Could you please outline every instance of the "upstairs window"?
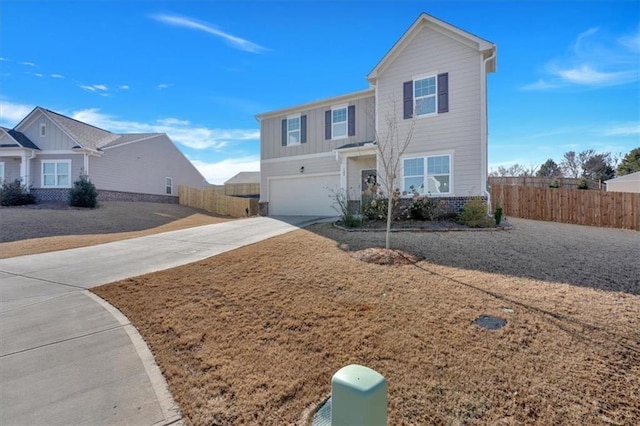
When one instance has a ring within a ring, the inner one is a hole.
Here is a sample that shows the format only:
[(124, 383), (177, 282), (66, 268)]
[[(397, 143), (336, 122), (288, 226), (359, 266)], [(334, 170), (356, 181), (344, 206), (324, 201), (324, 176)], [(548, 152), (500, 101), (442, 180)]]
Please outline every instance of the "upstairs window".
[(331, 110), (332, 124), (331, 123), (332, 131), (332, 139), (338, 139), (347, 137), (347, 106), (336, 108)]
[(414, 81), (414, 100), (415, 102), (414, 109), (417, 116), (421, 116), (436, 113), (436, 76), (432, 76), (426, 78)]
[(356, 128), (355, 105), (342, 105), (333, 107), (331, 110), (325, 110), (325, 140), (337, 139), (341, 139), (353, 136), (356, 134)]
[(307, 142), (306, 127), (306, 115), (294, 115), (282, 120), (282, 146), (294, 146), (306, 143)]
[(403, 83), (403, 118), (407, 119), (415, 117), (422, 117), (449, 112), (449, 84), (448, 73), (442, 73), (442, 74), (419, 77)]
[(42, 186), (44, 188), (70, 188), (71, 186), (70, 174), (71, 166), (71, 160), (42, 160), (41, 178)]
[(301, 143), (300, 132), (300, 116), (296, 117), (290, 118), (287, 119), (287, 145), (297, 145)]

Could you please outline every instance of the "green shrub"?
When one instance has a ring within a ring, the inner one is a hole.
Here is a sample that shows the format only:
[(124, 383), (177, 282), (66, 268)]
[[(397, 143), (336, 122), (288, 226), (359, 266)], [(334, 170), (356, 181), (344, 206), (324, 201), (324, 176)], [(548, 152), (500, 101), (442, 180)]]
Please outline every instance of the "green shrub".
[(72, 188), (69, 193), (69, 205), (76, 207), (95, 208), (97, 205), (97, 199), (98, 193), (94, 185), (86, 175), (82, 175), (74, 183)]
[(349, 214), (344, 216), (343, 215), (342, 221), (343, 225), (349, 228), (356, 228), (362, 226), (363, 222), (363, 219), (354, 215)]
[(558, 179), (553, 179), (549, 185), (550, 188), (558, 188), (560, 187)]
[(502, 218), (503, 214), (503, 210), (501, 206), (499, 205), (498, 204), (494, 213), (495, 224), (498, 226), (500, 225)]
[(459, 221), (463, 224), (473, 228), (481, 228), (494, 226), (493, 225), (491, 218), (487, 215), (488, 209), (484, 202), (479, 196), (466, 203), (458, 217)]
[(580, 181), (578, 185), (578, 189), (585, 190), (589, 189), (588, 181), (587, 178), (583, 177)]
[(0, 191), (0, 205), (5, 206), (15, 206), (31, 204), (35, 204), (36, 200), (35, 196), (27, 191), (27, 187), (22, 185), (20, 180), (18, 178), (12, 182), (6, 182), (2, 185), (2, 189)]
[(409, 206), (410, 218), (417, 220), (434, 220), (436, 215), (437, 203), (433, 200), (424, 195), (414, 196), (413, 200)]

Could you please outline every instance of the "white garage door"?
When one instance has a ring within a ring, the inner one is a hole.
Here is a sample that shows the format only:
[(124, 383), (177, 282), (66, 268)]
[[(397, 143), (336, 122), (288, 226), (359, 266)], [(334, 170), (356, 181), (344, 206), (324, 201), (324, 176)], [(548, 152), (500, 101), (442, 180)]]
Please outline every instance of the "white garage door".
[(303, 176), (292, 178), (270, 180), (269, 189), (269, 215), (274, 216), (283, 215), (338, 216), (337, 211), (332, 207), (333, 203), (331, 190), (336, 191), (339, 186), (339, 174), (326, 176)]

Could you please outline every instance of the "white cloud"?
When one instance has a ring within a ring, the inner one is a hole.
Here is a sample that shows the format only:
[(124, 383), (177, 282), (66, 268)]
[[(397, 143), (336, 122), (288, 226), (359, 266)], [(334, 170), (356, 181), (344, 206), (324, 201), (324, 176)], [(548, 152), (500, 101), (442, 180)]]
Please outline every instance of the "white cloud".
[(537, 82), (526, 85), (521, 87), (522, 90), (544, 90), (553, 89), (559, 87), (559, 85), (542, 79), (539, 79)]
[(60, 74), (51, 74), (51, 78), (65, 79), (64, 78), (64, 76)]
[(159, 84), (158, 83), (157, 88), (161, 90), (169, 88), (172, 85), (165, 83), (161, 83), (163, 84)]
[(564, 56), (556, 58), (545, 65), (544, 70), (545, 78), (540, 79), (536, 82), (520, 87), (524, 90), (546, 90), (569, 86), (596, 87), (605, 87), (633, 83), (640, 80), (640, 64), (637, 59), (640, 48), (640, 33), (620, 36), (616, 38), (609, 36), (598, 27), (593, 27), (579, 34)]
[(128, 90), (130, 87), (127, 85), (120, 85), (118, 88), (118, 89), (123, 90)]
[(32, 62), (28, 62), (24, 61), (26, 62), (20, 62), (21, 65), (23, 65), (31, 67), (36, 67), (36, 64)]
[(260, 171), (260, 160), (258, 155), (233, 159), (226, 159), (216, 162), (208, 162), (192, 159), (191, 161), (194, 165), (207, 180), (210, 184), (222, 184), (227, 180), (236, 175), (237, 173), (247, 171)]
[(603, 72), (598, 71), (592, 68), (588, 65), (582, 65), (577, 68), (553, 71), (553, 72), (567, 82), (576, 84), (592, 86), (604, 86), (617, 85), (635, 81), (638, 77), (637, 72), (633, 71)]
[(627, 136), (640, 135), (640, 123), (636, 122), (625, 123), (613, 124), (604, 128), (601, 132), (606, 136)]
[(175, 15), (163, 15), (161, 14), (152, 16), (152, 18), (160, 22), (171, 25), (193, 29), (207, 33), (223, 39), (233, 47), (240, 50), (255, 53), (260, 53), (267, 50), (267, 49), (257, 44), (242, 38), (231, 35), (218, 29), (212, 25), (189, 18)]
[(12, 128), (16, 125), (32, 111), (35, 107), (31, 105), (25, 104), (14, 103), (9, 101), (0, 99), (0, 122), (3, 126)]
[[(90, 92), (104, 92), (108, 91), (108, 87), (105, 85), (99, 84), (95, 84), (93, 85), (78, 85), (78, 87)], [(105, 96), (106, 94), (105, 93), (101, 93), (101, 95)]]
[(41, 77), (39, 78), (43, 77), (43, 74), (39, 73), (33, 73), (31, 74), (37, 77)]
[(9, 61), (7, 58), (1, 57), (0, 56), (0, 61)]
[(102, 113), (97, 109), (85, 109), (73, 113), (72, 118), (118, 133), (167, 133), (172, 140), (185, 146), (196, 150), (213, 149), (220, 149), (237, 142), (250, 141), (259, 141), (259, 129), (212, 129), (200, 126), (192, 126), (189, 121), (175, 118), (169, 118), (159, 119), (151, 123), (144, 123), (132, 121), (124, 121)]

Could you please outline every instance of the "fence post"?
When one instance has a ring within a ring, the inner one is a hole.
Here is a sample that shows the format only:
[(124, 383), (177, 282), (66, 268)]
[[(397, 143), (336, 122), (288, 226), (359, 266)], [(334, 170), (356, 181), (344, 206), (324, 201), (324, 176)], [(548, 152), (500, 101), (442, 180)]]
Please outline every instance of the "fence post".
[(387, 383), (385, 378), (377, 372), (367, 367), (353, 364), (342, 368), (334, 374), (332, 379), (331, 402), (331, 426), (338, 426), (357, 425), (382, 426), (387, 425)]

